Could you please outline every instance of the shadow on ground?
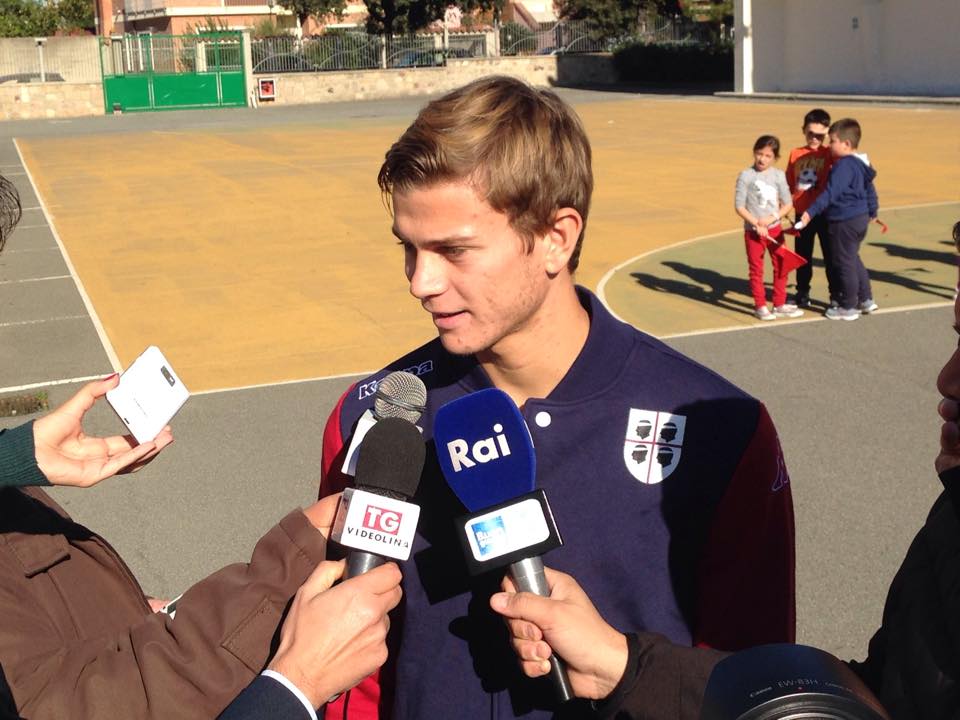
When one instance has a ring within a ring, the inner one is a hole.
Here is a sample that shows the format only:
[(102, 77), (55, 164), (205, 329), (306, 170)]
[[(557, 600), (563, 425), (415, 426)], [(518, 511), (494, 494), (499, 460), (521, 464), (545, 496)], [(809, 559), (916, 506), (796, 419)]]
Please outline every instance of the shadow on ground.
[[(755, 323), (741, 231), (736, 231), (649, 254), (625, 266), (609, 280), (603, 289), (606, 300), (617, 314), (626, 320), (654, 334), (664, 335)], [(888, 211), (883, 214), (891, 229), (883, 235), (872, 226), (861, 250), (861, 256), (869, 270), (875, 299), (882, 308), (889, 308), (951, 301), (957, 284), (957, 254), (944, 248), (953, 244), (944, 240), (960, 210), (960, 202), (940, 206)], [(828, 305), (823, 261), (816, 256), (813, 262), (812, 313), (817, 314)], [(771, 298), (772, 269), (766, 260), (767, 298)], [(787, 292), (792, 292), (795, 277), (791, 275)]]

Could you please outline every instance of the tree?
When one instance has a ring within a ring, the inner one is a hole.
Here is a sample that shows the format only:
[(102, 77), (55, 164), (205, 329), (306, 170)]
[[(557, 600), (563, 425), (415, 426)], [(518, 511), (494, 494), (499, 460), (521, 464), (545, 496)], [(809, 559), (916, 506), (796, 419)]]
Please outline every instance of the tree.
[(0, 36), (7, 37), (37, 37), (53, 35), (57, 29), (58, 21), (57, 15), (53, 6), (30, 0), (0, 0)]
[(729, 28), (733, 23), (733, 0), (685, 0), (682, 4), (682, 10), (685, 16), (708, 27), (714, 42), (721, 39), (721, 26), (726, 24)]
[(44, 37), (53, 35), (58, 32), (95, 31), (95, 25), (93, 0), (58, 0), (54, 2), (41, 2), (37, 0), (0, 0), (0, 37)]
[(559, 16), (564, 19), (585, 21), (596, 36), (608, 38), (623, 37), (635, 34), (642, 18), (658, 15), (672, 15), (680, 11), (679, 0), (558, 0)]
[(330, 15), (340, 17), (346, 6), (346, 0), (277, 0), (280, 6), (294, 13), (298, 18), (301, 28), (309, 17), (320, 19)]
[(698, 22), (704, 22), (714, 24), (718, 24), (733, 16), (733, 0), (686, 0), (682, 5), (682, 11), (688, 17)]
[(67, 32), (79, 30), (95, 32), (95, 20), (93, 0), (59, 0), (56, 4), (56, 11), (58, 16), (58, 27)]
[(505, 0), (459, 0), (455, 2), (448, 0), (365, 0), (368, 13), (366, 28), (369, 33), (384, 35), (392, 35), (413, 32), (425, 28), (433, 22), (443, 19), (447, 8), (454, 6), (459, 7), (465, 15), (477, 12), (491, 12), (494, 20), (498, 20), (502, 12)]

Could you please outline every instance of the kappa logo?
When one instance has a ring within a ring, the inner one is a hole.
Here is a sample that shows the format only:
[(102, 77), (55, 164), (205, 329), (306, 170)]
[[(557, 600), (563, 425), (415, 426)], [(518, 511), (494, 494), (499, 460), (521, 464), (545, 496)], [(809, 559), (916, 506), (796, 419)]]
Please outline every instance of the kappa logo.
[[(432, 372), (434, 368), (434, 364), (432, 360), (427, 360), (422, 363), (402, 369), (404, 371), (419, 377)], [(378, 387), (380, 379), (358, 385), (358, 399), (362, 400), (374, 396)]]
[(790, 483), (781, 446), (778, 439), (777, 444), (777, 473), (771, 488), (771, 492), (775, 493), (781, 490)]
[(636, 479), (645, 484), (658, 484), (671, 475), (679, 464), (685, 434), (686, 416), (657, 411), (630, 408), (624, 447), (624, 461), (628, 470)]

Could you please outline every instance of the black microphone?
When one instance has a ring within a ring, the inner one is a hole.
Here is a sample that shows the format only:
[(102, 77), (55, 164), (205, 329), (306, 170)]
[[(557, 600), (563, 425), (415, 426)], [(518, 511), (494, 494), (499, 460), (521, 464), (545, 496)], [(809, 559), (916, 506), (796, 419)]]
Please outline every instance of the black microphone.
[(347, 558), (346, 578), (357, 576), (385, 563), (387, 559), (406, 560), (409, 556), (419, 517), (419, 507), (406, 501), (417, 491), (425, 459), (425, 445), (419, 430), (407, 420), (395, 417), (386, 417), (371, 426), (360, 446), (356, 470), (355, 487), (344, 490), (331, 533), (332, 540), (352, 549)]

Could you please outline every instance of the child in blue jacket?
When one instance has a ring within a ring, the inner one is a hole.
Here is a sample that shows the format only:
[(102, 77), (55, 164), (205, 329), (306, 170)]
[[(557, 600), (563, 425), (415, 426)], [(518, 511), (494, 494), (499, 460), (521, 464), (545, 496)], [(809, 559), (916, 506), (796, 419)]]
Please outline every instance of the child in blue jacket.
[(830, 149), (834, 159), (825, 190), (801, 217), (798, 228), (805, 226), (816, 216), (825, 212), (833, 252), (831, 258), (841, 294), (838, 307), (831, 306), (826, 312), (826, 318), (851, 321), (858, 319), (861, 313), (871, 313), (878, 308), (873, 299), (869, 275), (859, 255), (860, 246), (865, 236), (869, 222), (877, 218), (878, 200), (873, 181), (877, 173), (868, 163), (865, 157), (856, 153), (861, 137), (861, 127), (855, 119), (845, 118), (833, 123), (829, 129)]

